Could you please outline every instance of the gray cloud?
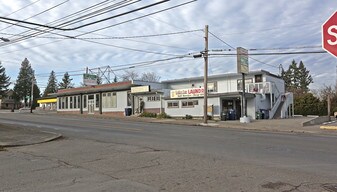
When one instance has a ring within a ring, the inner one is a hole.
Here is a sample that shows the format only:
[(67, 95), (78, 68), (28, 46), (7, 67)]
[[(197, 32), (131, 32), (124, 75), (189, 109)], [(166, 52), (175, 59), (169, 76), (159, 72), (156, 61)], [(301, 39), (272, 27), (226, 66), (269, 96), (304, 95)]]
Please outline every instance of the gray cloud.
[[(82, 37), (125, 36), (132, 36), (165, 33), (195, 29), (201, 29), (208, 23), (211, 32), (234, 47), (241, 46), (249, 49), (254, 48), (271, 48), (296, 47), (321, 44), (321, 24), (336, 10), (337, 2), (328, 0), (309, 0), (305, 1), (275, 0), (268, 1), (260, 0), (245, 1), (241, 0), (236, 1), (218, 0), (204, 1), (200, 0), (195, 3), (132, 22), (107, 29)], [(92, 40), (111, 46), (102, 45), (71, 39), (62, 40), (43, 38), (34, 38), (18, 43), (0, 47), (0, 59), (12, 79), (16, 79), (21, 62), (26, 56), (30, 61), (37, 74), (42, 73), (48, 73), (52, 70), (60, 72), (84, 69), (86, 67), (96, 67), (109, 65), (115, 67), (127, 64), (171, 57), (169, 56), (138, 52), (117, 48), (112, 46), (121, 46), (129, 48), (178, 55), (202, 51), (204, 46), (203, 31), (193, 33), (137, 39), (138, 43), (130, 40), (118, 40), (114, 39)], [(324, 84), (335, 84), (335, 77), (336, 59), (328, 54), (308, 54), (300, 55), (251, 56), (268, 65), (250, 59), (250, 70), (264, 69), (277, 74), (279, 63), (286, 69), (293, 59), (298, 62), (302, 60), (313, 76), (315, 82), (313, 86), (318, 87)], [(187, 61), (180, 60), (164, 62), (148, 66), (133, 68), (138, 72), (156, 72), (161, 76), (161, 80), (198, 76), (203, 75), (203, 59), (191, 59)], [(91, 0), (87, 1), (70, 1), (59, 7), (29, 20), (33, 22), (47, 23), (96, 3), (98, 1)], [(215, 74), (235, 72), (236, 68), (236, 57), (218, 57), (210, 59), (210, 74)], [(20, 19), (24, 19), (64, 1), (41, 1), (9, 17)], [(0, 12), (2, 16), (6, 15), (32, 2), (27, 0), (17, 1), (0, 0)], [(85, 31), (89, 31), (148, 13), (147, 10), (142, 12), (88, 27), (76, 32), (59, 33), (70, 35), (77, 35)], [(210, 35), (210, 49), (230, 49), (227, 45)], [(12, 34), (16, 34), (27, 29), (13, 27), (0, 32)], [(170, 3), (150, 9), (155, 10), (179, 3), (182, 1), (171, 1)], [(42, 84), (47, 82), (47, 78), (41, 78), (37, 80)], [(80, 77), (74, 76), (77, 84), (79, 86)], [(9, 26), (0, 22), (0, 29)], [(45, 34), (44, 37), (56, 36), (52, 34)], [(116, 71), (118, 75), (123, 71)], [(299, 50), (295, 51), (305, 51), (309, 49)], [(110, 13), (105, 16), (114, 14)]]

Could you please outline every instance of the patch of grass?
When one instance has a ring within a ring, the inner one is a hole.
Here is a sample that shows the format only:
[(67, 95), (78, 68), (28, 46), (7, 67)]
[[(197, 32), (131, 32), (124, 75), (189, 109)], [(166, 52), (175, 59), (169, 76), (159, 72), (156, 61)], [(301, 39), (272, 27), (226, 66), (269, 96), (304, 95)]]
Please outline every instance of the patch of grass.
[(168, 115), (164, 112), (157, 115), (158, 120), (159, 119), (167, 119), (172, 118), (172, 117)]
[(193, 119), (193, 116), (191, 115), (186, 114), (184, 118), (182, 119)]
[(156, 118), (157, 116), (157, 114), (155, 113), (148, 112), (144, 112), (140, 114), (139, 117), (145, 117)]

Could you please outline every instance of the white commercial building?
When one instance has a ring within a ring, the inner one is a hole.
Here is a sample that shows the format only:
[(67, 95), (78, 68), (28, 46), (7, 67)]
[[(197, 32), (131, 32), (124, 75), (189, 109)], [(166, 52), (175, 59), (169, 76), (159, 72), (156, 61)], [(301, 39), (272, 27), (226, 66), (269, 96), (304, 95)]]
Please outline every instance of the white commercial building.
[[(58, 112), (67, 113), (93, 114), (112, 115), (129, 115), (141, 113), (143, 111), (148, 112), (159, 113), (164, 112), (173, 117), (184, 117), (188, 115), (195, 117), (203, 117), (204, 98), (203, 77), (195, 77), (165, 81), (158, 83), (153, 83), (138, 81), (121, 82), (109, 84), (61, 90), (57, 93)], [(280, 77), (264, 70), (251, 72), (245, 75), (245, 97), (246, 115), (253, 119), (261, 118), (265, 119), (278, 118), (286, 118), (293, 115), (293, 97), (292, 93), (286, 93), (284, 82)], [(242, 74), (223, 74), (208, 76), (208, 114), (216, 119), (229, 120), (235, 120), (244, 115), (242, 107), (243, 98)]]

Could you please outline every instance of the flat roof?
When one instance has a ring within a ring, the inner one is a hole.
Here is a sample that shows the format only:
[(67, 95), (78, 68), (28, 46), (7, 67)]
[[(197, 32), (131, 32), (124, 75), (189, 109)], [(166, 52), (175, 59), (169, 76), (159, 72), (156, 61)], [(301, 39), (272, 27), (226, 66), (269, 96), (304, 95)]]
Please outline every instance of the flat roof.
[(131, 88), (133, 84), (132, 85), (132, 81), (126, 81), (124, 82), (119, 82), (108, 84), (96, 85), (92, 86), (80, 87), (76, 88), (64, 89), (58, 90), (58, 92), (54, 95), (58, 96), (62, 96), (80, 94), (95, 93), (100, 92), (115, 91), (122, 90), (126, 90)]
[[(190, 81), (203, 80), (204, 78), (204, 76), (200, 76), (198, 77), (192, 77), (188, 78), (176, 79), (164, 81), (162, 81), (162, 83), (166, 83), (181, 82)], [(210, 79), (214, 79), (224, 77), (237, 77), (235, 76), (241, 77), (242, 75), (243, 74), (235, 73), (223, 73), (225, 74), (209, 75), (208, 78)], [(281, 78), (280, 76), (276, 75), (264, 70), (260, 70), (258, 71), (252, 71), (247, 74), (248, 75), (252, 75), (265, 74), (278, 78), (282, 79)]]

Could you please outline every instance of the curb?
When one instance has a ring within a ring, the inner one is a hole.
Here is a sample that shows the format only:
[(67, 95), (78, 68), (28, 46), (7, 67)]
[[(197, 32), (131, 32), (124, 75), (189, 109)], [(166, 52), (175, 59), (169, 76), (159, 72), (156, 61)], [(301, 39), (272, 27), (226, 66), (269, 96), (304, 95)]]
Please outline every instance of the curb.
[(40, 141), (32, 142), (20, 143), (20, 141), (14, 142), (7, 142), (9, 143), (4, 142), (0, 142), (0, 147), (12, 147), (25, 146), (37, 144), (48, 142), (58, 139), (62, 137), (62, 134), (57, 134), (49, 132), (44, 132), (46, 133), (53, 134), (55, 135), (48, 138), (44, 139)]
[(319, 127), (321, 128), (319, 129), (333, 130), (337, 130), (337, 126), (334, 126), (324, 125)]

